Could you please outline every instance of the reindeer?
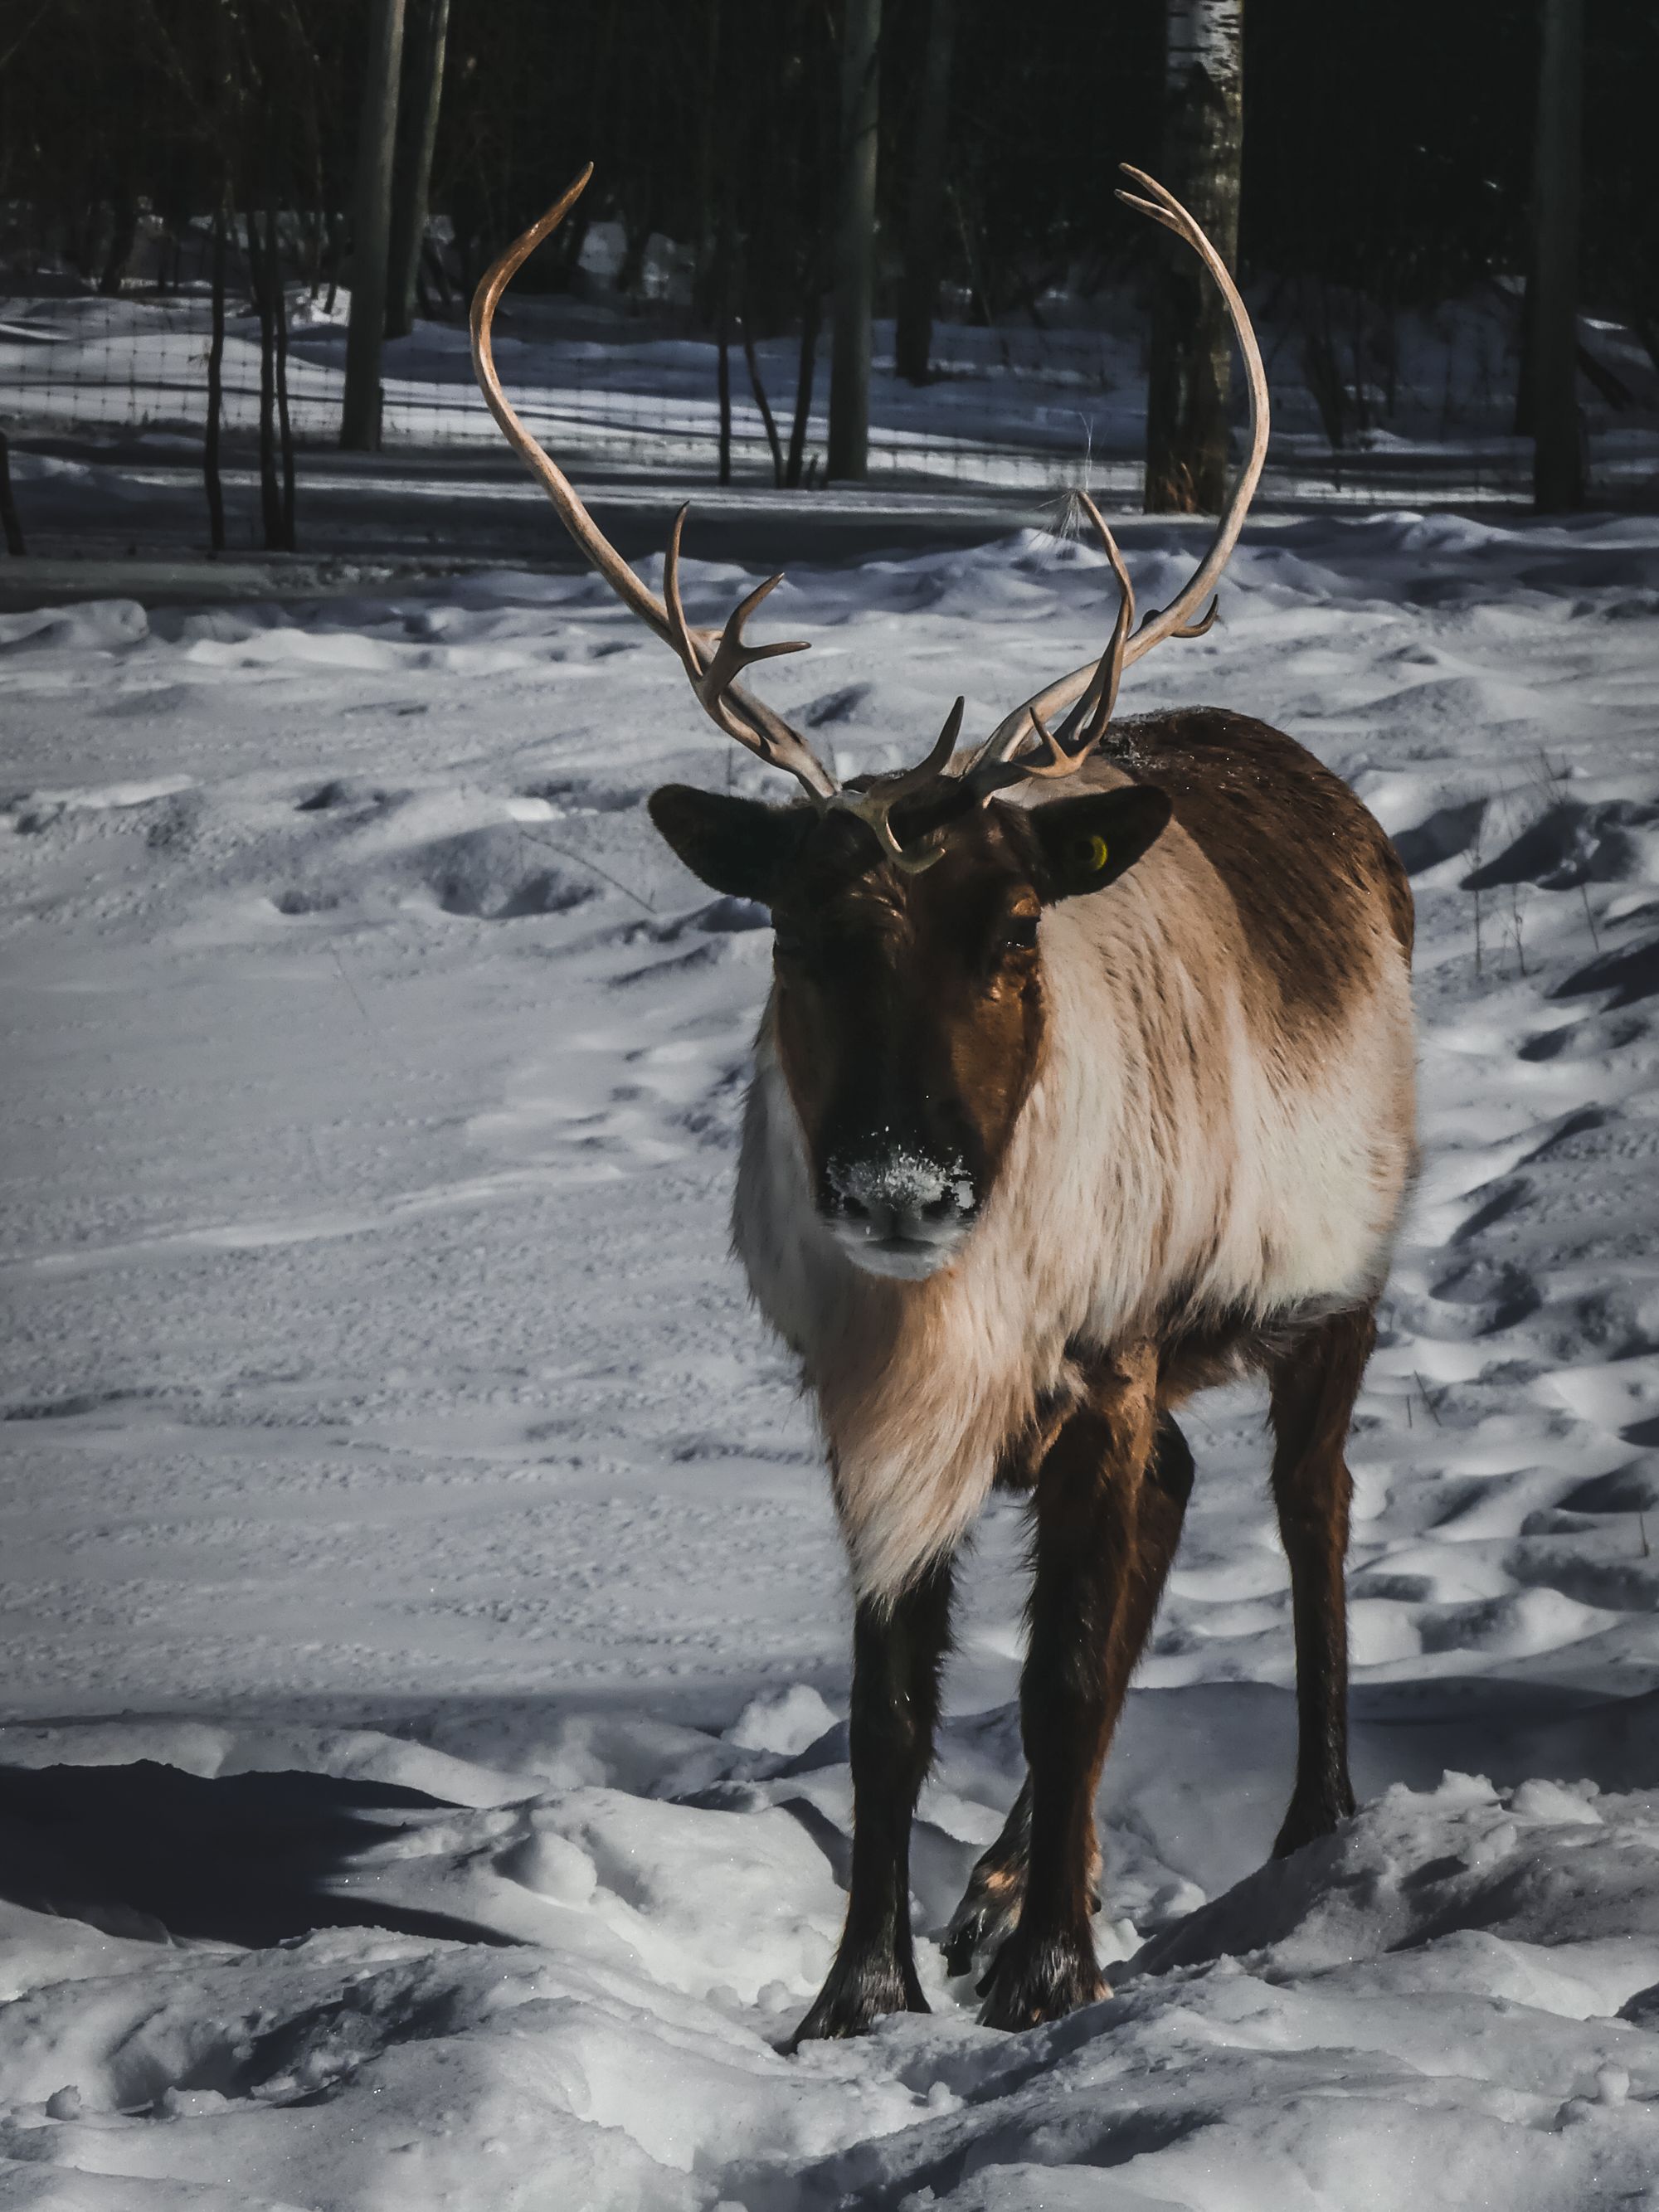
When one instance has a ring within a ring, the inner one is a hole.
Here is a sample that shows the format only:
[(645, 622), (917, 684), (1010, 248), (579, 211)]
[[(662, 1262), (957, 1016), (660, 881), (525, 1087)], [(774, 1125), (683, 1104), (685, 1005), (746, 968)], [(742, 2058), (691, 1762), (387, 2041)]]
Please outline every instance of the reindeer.
[(910, 1932), (908, 1863), (912, 1815), (932, 1755), (950, 1627), (953, 1559), (994, 1486), (1030, 1493), (1035, 1560), (1019, 1713), (1028, 1774), (1002, 1832), (978, 1863), (945, 1940), (951, 1972), (987, 1959), (982, 2020), (1011, 2031), (1054, 2019), (1106, 1993), (1090, 1932), (1100, 1863), (1093, 1807), (1108, 1746), (1176, 1547), (1194, 1470), (1175, 1413), (1194, 1390), (1250, 1371), (1266, 1374), (1274, 1443), (1270, 1481), (1291, 1577), (1299, 1734), (1293, 1791), (1274, 1849), (1286, 1855), (1354, 1810), (1346, 1760), (1346, 1436), (1414, 1156), (1410, 890), (1387, 836), (1350, 790), (1287, 735), (1224, 708), (1161, 712), (1109, 729), (1122, 671), (1165, 640), (1200, 635), (1262, 469), (1268, 433), (1266, 374), (1246, 310), (1219, 255), (1180, 202), (1139, 170), (1121, 198), (1187, 241), (1224, 295), (1249, 375), (1250, 452), (1210, 550), (1176, 601), (1135, 627), (1132, 580), (1094, 502), (1082, 499), (1118, 592), (1106, 649), (1009, 714), (975, 750), (960, 752), (961, 698), (920, 767), (840, 785), (797, 730), (737, 683), (743, 669), (801, 645), (745, 643), (744, 625), (780, 578), (748, 592), (719, 632), (689, 625), (678, 587), (684, 508), (672, 527), (659, 599), (622, 559), (503, 396), (492, 362), (490, 322), (506, 283), (580, 194), (590, 168), (486, 275), (472, 306), (474, 368), (494, 414), (592, 564), (678, 658), (702, 708), (725, 734), (797, 780), (804, 795), (781, 806), (671, 784), (649, 799), (654, 826), (705, 885), (770, 909), (775, 962), (746, 1098), (732, 1237), (760, 1310), (794, 1353), (817, 1405), (855, 1595), (850, 1746), (855, 1817), (848, 1910), (834, 1965), (794, 2039), (858, 2034), (890, 2010), (926, 2011)]

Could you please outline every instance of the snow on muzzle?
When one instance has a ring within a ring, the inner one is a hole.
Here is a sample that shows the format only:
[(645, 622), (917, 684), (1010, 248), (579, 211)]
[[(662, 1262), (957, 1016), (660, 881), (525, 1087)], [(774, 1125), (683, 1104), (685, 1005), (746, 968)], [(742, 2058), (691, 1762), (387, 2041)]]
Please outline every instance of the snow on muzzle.
[(822, 1178), (819, 1206), (822, 1217), (850, 1259), (866, 1272), (900, 1279), (921, 1279), (933, 1273), (951, 1258), (977, 1218), (978, 1200), (974, 1176), (959, 1156), (942, 1158), (914, 1145), (894, 1141), (867, 1151), (832, 1154)]

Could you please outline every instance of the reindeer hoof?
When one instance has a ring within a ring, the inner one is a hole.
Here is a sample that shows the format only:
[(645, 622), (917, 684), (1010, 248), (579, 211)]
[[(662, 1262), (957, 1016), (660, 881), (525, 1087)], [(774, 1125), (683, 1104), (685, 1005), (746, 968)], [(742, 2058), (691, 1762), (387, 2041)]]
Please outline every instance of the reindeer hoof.
[[(991, 1958), (1012, 1936), (1023, 1905), (1024, 1885), (1023, 1867), (1017, 1880), (1000, 1875), (987, 1880), (975, 1873), (942, 1939), (941, 1949), (947, 1974), (954, 1978), (969, 1973), (977, 1958)], [(1104, 1900), (1097, 1886), (1090, 1891), (1087, 1907), (1091, 1916), (1099, 1915)], [(978, 1992), (983, 1996), (989, 1976)]]
[(1272, 1856), (1275, 1858), (1287, 1857), (1312, 1841), (1334, 1833), (1343, 1819), (1352, 1815), (1356, 1808), (1350, 1790), (1340, 1800), (1305, 1800), (1294, 1796), (1273, 1845)]
[(793, 2054), (802, 2042), (823, 2039), (842, 2039), (866, 2034), (882, 2016), (898, 2012), (927, 2013), (930, 2009), (912, 1971), (908, 1973), (892, 1960), (854, 1961), (844, 1966), (838, 1960), (819, 1995), (794, 2033), (782, 2047), (786, 2054)]
[(941, 1948), (947, 1973), (955, 1978), (970, 1972), (976, 1957), (994, 1953), (1010, 1938), (1016, 1925), (1021, 1900), (1018, 1891), (1005, 1897), (977, 1893), (977, 1886), (972, 1886), (959, 1905), (942, 1941)]
[(1025, 1888), (1025, 1870), (1023, 1860), (1012, 1866), (977, 1865), (949, 1924), (941, 1946), (947, 1971), (952, 1977), (969, 1972), (976, 1957), (994, 1952), (1012, 1936), (1019, 1917)]
[(1079, 1936), (1053, 1937), (1023, 1942), (1018, 1931), (1005, 1943), (979, 1991), (987, 1999), (980, 2016), (981, 2024), (1015, 2033), (1057, 2020), (1111, 1993), (1100, 1971), (1086, 1930)]
[(968, 1911), (959, 1906), (940, 1945), (946, 1973), (953, 1978), (970, 1972), (975, 1954), (986, 1946), (989, 1931), (989, 1916), (982, 1910)]

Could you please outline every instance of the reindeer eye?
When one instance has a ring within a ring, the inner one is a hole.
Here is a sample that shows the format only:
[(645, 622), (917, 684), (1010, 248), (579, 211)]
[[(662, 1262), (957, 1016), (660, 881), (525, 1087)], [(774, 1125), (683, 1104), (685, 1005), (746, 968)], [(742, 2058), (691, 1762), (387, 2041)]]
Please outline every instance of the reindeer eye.
[(1016, 913), (1007, 918), (1003, 928), (1002, 943), (1005, 950), (1028, 950), (1035, 947), (1037, 942), (1038, 916), (1036, 913)]

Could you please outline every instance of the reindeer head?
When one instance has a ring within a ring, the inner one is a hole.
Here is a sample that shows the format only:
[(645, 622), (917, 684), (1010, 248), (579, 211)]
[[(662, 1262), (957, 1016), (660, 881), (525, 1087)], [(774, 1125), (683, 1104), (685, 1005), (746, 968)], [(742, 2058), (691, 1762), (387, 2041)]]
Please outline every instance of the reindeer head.
[(805, 1139), (818, 1213), (857, 1263), (878, 1273), (916, 1279), (947, 1261), (984, 1206), (1038, 1068), (1045, 1022), (1041, 914), (1055, 902), (1105, 891), (1154, 842), (1171, 811), (1164, 793), (1135, 784), (1027, 806), (1002, 804), (1014, 786), (1076, 775), (1105, 734), (1124, 668), (1167, 637), (1201, 635), (1215, 609), (1196, 620), (1236, 542), (1266, 455), (1267, 382), (1248, 316), (1224, 264), (1189, 213), (1149, 177), (1127, 170), (1150, 197), (1118, 195), (1187, 240), (1204, 260), (1227, 299), (1246, 362), (1251, 400), (1252, 450), (1209, 552), (1176, 600), (1135, 629), (1133, 591), (1116, 544), (1091, 500), (1081, 497), (1116, 580), (1119, 603), (1105, 652), (1015, 709), (971, 755), (957, 756), (961, 699), (918, 768), (840, 786), (801, 733), (735, 681), (750, 663), (805, 649), (800, 642), (745, 643), (744, 623), (780, 580), (775, 575), (741, 600), (720, 632), (690, 628), (678, 589), (684, 508), (672, 530), (659, 600), (605, 539), (562, 471), (530, 434), (500, 390), (489, 337), (495, 304), (517, 267), (561, 221), (588, 181), (591, 167), (485, 276), (471, 308), (475, 372), (497, 422), (549, 493), (578, 545), (628, 605), (677, 653), (702, 708), (727, 736), (795, 777), (805, 797), (784, 805), (669, 785), (652, 796), (652, 820), (684, 862), (710, 887), (769, 907), (775, 927), (774, 1036)]
[(652, 820), (687, 866), (712, 888), (766, 904), (775, 924), (772, 1034), (803, 1134), (817, 1212), (856, 1263), (883, 1274), (917, 1279), (945, 1262), (973, 1224), (992, 1187), (1038, 1066), (1047, 1014), (1039, 925), (1045, 905), (1103, 890), (1136, 860), (1164, 826), (1170, 807), (1163, 793), (1132, 785), (1029, 809), (979, 802), (968, 775), (949, 777), (888, 817), (888, 828), (929, 866), (896, 861), (854, 808), (778, 805), (670, 785), (652, 796)]

